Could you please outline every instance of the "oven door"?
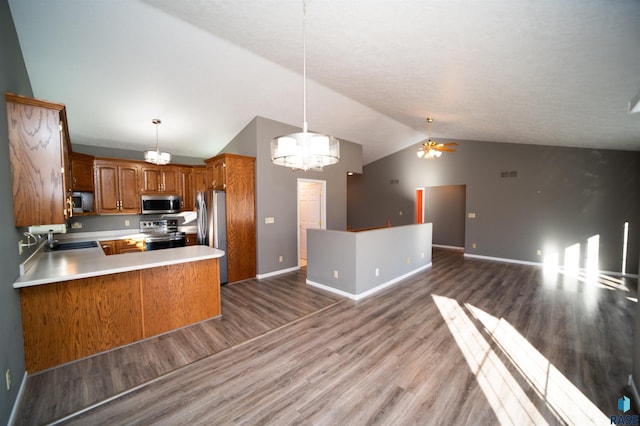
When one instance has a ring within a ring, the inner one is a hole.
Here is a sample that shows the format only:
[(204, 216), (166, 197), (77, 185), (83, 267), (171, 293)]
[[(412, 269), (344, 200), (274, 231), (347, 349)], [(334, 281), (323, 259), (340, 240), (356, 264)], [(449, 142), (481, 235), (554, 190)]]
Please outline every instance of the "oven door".
[(154, 250), (165, 249), (173, 247), (171, 238), (167, 235), (163, 236), (145, 237), (146, 247), (146, 251)]

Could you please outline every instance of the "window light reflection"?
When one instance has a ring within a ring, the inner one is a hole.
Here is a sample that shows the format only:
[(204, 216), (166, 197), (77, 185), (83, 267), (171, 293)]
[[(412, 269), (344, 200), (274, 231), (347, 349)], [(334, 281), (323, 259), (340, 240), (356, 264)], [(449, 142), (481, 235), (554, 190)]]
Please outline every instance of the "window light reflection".
[[(432, 295), (434, 301), (493, 410), (501, 424), (547, 424), (545, 419), (505, 364), (500, 359), (491, 346), (463, 308), (456, 300), (442, 296)], [(597, 424), (607, 424), (609, 419), (577, 388), (513, 327), (502, 318), (497, 318), (469, 304), (465, 304), (466, 309), (470, 311), (475, 318), (480, 321), (489, 335), (539, 397), (562, 424), (572, 425)]]

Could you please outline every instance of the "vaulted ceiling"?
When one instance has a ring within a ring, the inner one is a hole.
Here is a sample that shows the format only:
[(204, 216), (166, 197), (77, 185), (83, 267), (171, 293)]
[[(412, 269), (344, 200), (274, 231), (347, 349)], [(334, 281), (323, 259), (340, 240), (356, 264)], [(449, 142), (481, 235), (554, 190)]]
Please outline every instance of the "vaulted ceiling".
[[(433, 116), (432, 135), (434, 139), (473, 140), (631, 150), (640, 150), (640, 114), (628, 114), (629, 102), (640, 90), (640, 2), (633, 0), (555, 1), (495, 0), (487, 1), (457, 0), (307, 0), (307, 100), (309, 128), (362, 144), (365, 164), (426, 139), (426, 116)], [(176, 154), (205, 158), (215, 155), (256, 115), (302, 127), (302, 0), (128, 0), (8, 0), (35, 97), (67, 104), (72, 143), (142, 150), (154, 147), (156, 134), (151, 119), (160, 117), (160, 148)]]

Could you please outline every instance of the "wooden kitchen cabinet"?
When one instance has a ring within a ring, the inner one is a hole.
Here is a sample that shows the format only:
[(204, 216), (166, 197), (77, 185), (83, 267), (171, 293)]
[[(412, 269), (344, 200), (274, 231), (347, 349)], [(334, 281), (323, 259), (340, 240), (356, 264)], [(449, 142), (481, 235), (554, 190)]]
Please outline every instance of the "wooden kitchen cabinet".
[(99, 243), (105, 255), (112, 255), (116, 254), (116, 241), (114, 240), (111, 240), (107, 241), (100, 241)]
[(185, 235), (185, 245), (188, 246), (197, 245), (197, 234), (193, 233), (193, 234), (190, 233)]
[(130, 239), (108, 240), (103, 240), (99, 242), (100, 245), (106, 255), (111, 255), (131, 253), (145, 251), (146, 249), (146, 244), (144, 238), (138, 239)]
[(71, 153), (70, 157), (71, 161), (71, 191), (94, 192), (95, 187), (94, 184), (94, 157), (89, 155), (78, 153)]
[(64, 223), (72, 214), (70, 192), (70, 162), (68, 157), (71, 152), (65, 105), (48, 102), (6, 93), (9, 150), (12, 178), (14, 221), (15, 226), (25, 226)]
[(193, 180), (194, 194), (197, 194), (199, 192), (203, 192), (207, 190), (207, 174), (206, 167), (202, 166), (193, 166)]
[(215, 190), (226, 190), (226, 180), (227, 176), (226, 171), (227, 164), (226, 163), (226, 155), (229, 154), (224, 154), (205, 161), (206, 165), (207, 183), (207, 188)]
[(214, 185), (211, 189), (220, 189), (219, 185), (222, 180), (226, 196), (227, 253), (228, 279), (229, 283), (255, 277), (256, 273), (256, 230), (255, 207), (255, 158), (231, 154), (222, 154), (205, 161), (209, 183)]
[(124, 239), (120, 240), (117, 240), (115, 245), (116, 249), (116, 254), (122, 254), (139, 252), (147, 250), (146, 249), (145, 239)]
[(96, 159), (95, 163), (96, 203), (96, 212), (99, 214), (116, 214), (120, 213), (135, 214), (141, 214), (140, 195), (138, 191), (138, 174), (139, 164), (132, 162), (128, 162), (120, 160), (104, 159)]
[(141, 181), (142, 185), (141, 190), (141, 194), (156, 194), (158, 193), (179, 194), (179, 177), (180, 169), (172, 166), (161, 166), (143, 165), (141, 168)]
[(195, 210), (195, 197), (193, 181), (193, 167), (180, 167), (179, 174), (179, 190), (178, 195), (180, 196), (181, 208), (182, 211), (186, 211)]
[(221, 314), (219, 271), (218, 259), (214, 258), (53, 283), (20, 288), (20, 297), (26, 369), (30, 374), (84, 357), (121, 346), (214, 317)]

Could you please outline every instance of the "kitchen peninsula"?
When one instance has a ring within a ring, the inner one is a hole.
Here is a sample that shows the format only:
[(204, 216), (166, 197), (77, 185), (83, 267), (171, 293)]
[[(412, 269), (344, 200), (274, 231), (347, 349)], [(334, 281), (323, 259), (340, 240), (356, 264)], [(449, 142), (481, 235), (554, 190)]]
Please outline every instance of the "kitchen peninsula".
[(219, 259), (225, 252), (206, 246), (197, 245), (170, 249), (106, 256), (100, 247), (48, 252), (41, 248), (25, 267), (24, 273), (14, 283), (13, 287), (20, 290), (26, 369), (31, 373), (78, 359), (220, 315)]

